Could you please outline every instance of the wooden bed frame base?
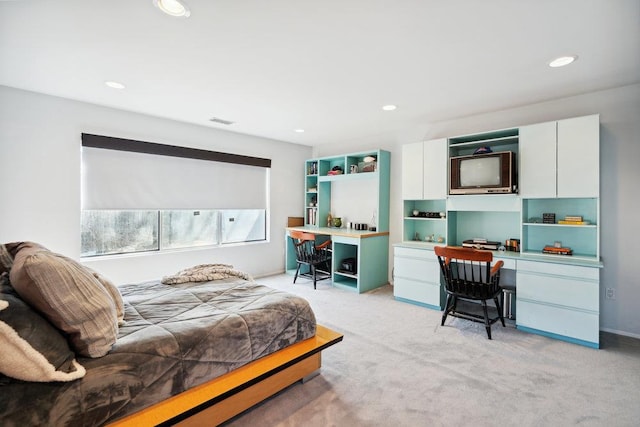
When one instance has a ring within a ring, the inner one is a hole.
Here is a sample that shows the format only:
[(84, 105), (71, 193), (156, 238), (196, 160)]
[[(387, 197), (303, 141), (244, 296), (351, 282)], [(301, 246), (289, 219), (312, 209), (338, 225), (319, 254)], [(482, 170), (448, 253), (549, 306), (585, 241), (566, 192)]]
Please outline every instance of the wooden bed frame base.
[(165, 400), (145, 409), (109, 424), (108, 427), (131, 427), (172, 425), (186, 427), (209, 425), (217, 425), (235, 416), (298, 381), (307, 379), (317, 374), (321, 366), (321, 351), (343, 340), (343, 335), (317, 324), (316, 336), (259, 359), (231, 372)]

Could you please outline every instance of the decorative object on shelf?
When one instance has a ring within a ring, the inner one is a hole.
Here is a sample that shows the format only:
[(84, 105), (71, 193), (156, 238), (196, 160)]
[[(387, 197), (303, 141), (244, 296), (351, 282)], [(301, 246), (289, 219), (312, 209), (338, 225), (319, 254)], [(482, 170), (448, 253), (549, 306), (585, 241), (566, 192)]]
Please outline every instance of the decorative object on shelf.
[(555, 224), (555, 213), (543, 213), (543, 223), (546, 224)]
[(437, 237), (437, 242), (440, 243), (444, 243), (445, 240), (444, 237), (440, 236)]
[(491, 148), (488, 146), (484, 146), (476, 149), (473, 153), (473, 155), (486, 154), (491, 153), (493, 152)]
[(554, 247), (557, 248), (562, 248), (562, 244), (561, 241), (555, 241), (554, 243)]
[(358, 167), (359, 172), (375, 172), (377, 168), (377, 158), (374, 156), (368, 156), (364, 157), (362, 162), (359, 162)]
[(530, 217), (528, 220), (529, 223), (542, 223), (542, 218), (538, 217)]
[(416, 217), (421, 213), (417, 210), (413, 210), (412, 213), (413, 216)]
[(441, 218), (445, 219), (444, 218), (446, 217), (446, 213), (444, 212), (439, 212), (440, 219)]
[(327, 174), (328, 176), (339, 175), (343, 174), (343, 168), (340, 166), (334, 166), (331, 170), (327, 172)]
[(377, 229), (377, 219), (376, 210), (374, 210), (372, 216), (370, 224), (368, 228), (369, 231), (376, 231)]
[(358, 165), (354, 164), (350, 166), (350, 173), (353, 174), (358, 173)]
[(520, 251), (520, 239), (512, 238), (505, 240), (505, 247), (507, 251), (518, 252)]
[(420, 241), (420, 236), (418, 232), (415, 232), (414, 235), (414, 241)]
[(427, 236), (426, 235), (425, 240), (427, 242), (433, 242), (434, 240), (434, 235), (432, 234)]
[(342, 224), (342, 219), (339, 217), (334, 217), (332, 221), (334, 227), (339, 228), (341, 228)]
[(327, 227), (331, 227), (333, 222), (333, 219), (331, 214), (329, 211), (327, 218)]

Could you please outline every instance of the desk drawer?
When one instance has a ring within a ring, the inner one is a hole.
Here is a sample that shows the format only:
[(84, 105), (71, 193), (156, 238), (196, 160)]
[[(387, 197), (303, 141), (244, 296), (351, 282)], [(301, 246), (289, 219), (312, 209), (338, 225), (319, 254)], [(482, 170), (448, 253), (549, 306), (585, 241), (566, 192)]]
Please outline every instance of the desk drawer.
[(597, 313), (599, 310), (599, 282), (575, 277), (551, 275), (545, 273), (537, 273), (523, 272), (518, 268), (516, 281), (517, 285), (517, 298), (527, 300), (536, 301), (563, 306), (572, 307), (584, 310), (590, 310)]
[(504, 264), (502, 268), (505, 269), (516, 270), (516, 260), (512, 258), (506, 258), (494, 257), (493, 263), (491, 264), (495, 264), (498, 260), (502, 260)]
[(433, 259), (409, 258), (394, 256), (394, 278), (403, 278), (440, 284), (440, 268), (438, 262)]
[(565, 276), (575, 278), (590, 279), (588, 280), (598, 281), (600, 272), (599, 268), (586, 267), (573, 265), (558, 264), (547, 262), (540, 262), (524, 260), (519, 260), (517, 264), (517, 268), (519, 272), (529, 272), (539, 274)]
[(433, 250), (421, 249), (402, 247), (394, 247), (394, 255), (397, 257), (404, 257), (426, 259), (437, 259)]
[(437, 307), (440, 307), (440, 297), (441, 293), (439, 284), (427, 283), (425, 282), (402, 278), (396, 278), (394, 281), (394, 295), (395, 297), (413, 301)]
[[(531, 328), (546, 332), (589, 342), (594, 343), (599, 343), (599, 314), (561, 308), (517, 299), (516, 304), (516, 310), (517, 314), (516, 321), (517, 325)], [(520, 286), (517, 291), (520, 292)]]

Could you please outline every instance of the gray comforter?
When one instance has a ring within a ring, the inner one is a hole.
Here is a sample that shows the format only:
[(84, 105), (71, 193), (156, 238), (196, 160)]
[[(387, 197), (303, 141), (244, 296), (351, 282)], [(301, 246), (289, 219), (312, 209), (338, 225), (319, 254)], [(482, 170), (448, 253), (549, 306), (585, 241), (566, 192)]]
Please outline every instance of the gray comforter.
[(27, 383), (0, 376), (0, 425), (4, 427), (17, 426), (98, 426), (130, 414), (239, 367), (294, 343), (312, 337), (315, 333), (315, 317), (307, 302), (301, 298), (238, 278), (231, 278), (210, 282), (167, 285), (156, 282), (122, 286), (120, 290), (125, 301), (125, 323), (120, 329), (117, 341), (110, 353), (98, 359), (77, 359), (88, 371), (84, 378), (68, 383)]

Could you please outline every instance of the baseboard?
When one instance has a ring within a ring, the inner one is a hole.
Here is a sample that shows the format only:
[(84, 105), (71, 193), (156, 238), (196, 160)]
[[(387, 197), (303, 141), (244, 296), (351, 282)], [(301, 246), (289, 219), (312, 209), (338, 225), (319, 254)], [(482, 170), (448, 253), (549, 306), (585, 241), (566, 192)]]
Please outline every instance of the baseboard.
[(286, 273), (286, 270), (281, 270), (278, 270), (277, 271), (264, 273), (257, 275), (253, 276), (254, 279), (256, 279), (273, 276), (277, 275), (281, 275)]
[(640, 339), (640, 334), (636, 334), (624, 331), (617, 330), (608, 328), (601, 328), (600, 331), (605, 332), (611, 333), (617, 335), (625, 336), (633, 338)]

